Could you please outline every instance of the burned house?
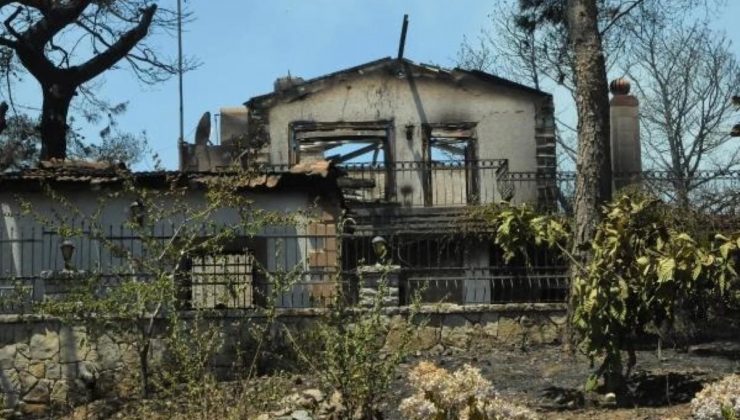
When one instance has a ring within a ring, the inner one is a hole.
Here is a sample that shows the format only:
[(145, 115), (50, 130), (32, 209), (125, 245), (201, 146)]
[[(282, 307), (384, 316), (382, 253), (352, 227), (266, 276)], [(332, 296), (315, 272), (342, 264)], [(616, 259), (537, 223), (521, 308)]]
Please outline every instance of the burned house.
[[(408, 298), (422, 283), (430, 300), (446, 299), (462, 303), (488, 303), (496, 301), (562, 299), (563, 277), (555, 266), (553, 275), (503, 265), (498, 251), (487, 241), (462, 234), (456, 223), (469, 206), (508, 201), (547, 208), (554, 205), (556, 168), (552, 95), (484, 72), (459, 69), (450, 70), (401, 59), (386, 58), (308, 80), (295, 77), (278, 78), (271, 93), (249, 99), (242, 107), (222, 110), (220, 141), (213, 146), (204, 141), (181, 145), (181, 170), (214, 170), (231, 165), (286, 167), (328, 159), (344, 171), (344, 176), (338, 179), (352, 224), (351, 235), (344, 236), (342, 250), (342, 269), (348, 273), (359, 264), (375, 261), (370, 240), (378, 235), (390, 242), (392, 262), (402, 267), (402, 293)], [(539, 277), (545, 282), (553, 281), (553, 287), (522, 288), (519, 283)]]

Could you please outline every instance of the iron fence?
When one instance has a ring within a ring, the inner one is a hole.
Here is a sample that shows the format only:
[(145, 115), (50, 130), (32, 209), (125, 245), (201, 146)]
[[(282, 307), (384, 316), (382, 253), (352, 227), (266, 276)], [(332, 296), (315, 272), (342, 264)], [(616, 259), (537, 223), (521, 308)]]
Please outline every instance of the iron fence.
[[(542, 246), (529, 245), (526, 254), (508, 260), (504, 258), (503, 252), (492, 240), (459, 233), (449, 234), (430, 233), (402, 234), (391, 231), (376, 232), (383, 235), (391, 251), (384, 262), (398, 267), (401, 304), (409, 304), (417, 297), (424, 303), (436, 303), (440, 302), (469, 304), (527, 302), (564, 302), (568, 283), (566, 260), (562, 254)], [(374, 252), (370, 236), (345, 236), (342, 249), (343, 268), (348, 271), (365, 264), (376, 264), (380, 262)]]
[[(229, 237), (224, 244), (209, 251), (196, 251), (192, 254), (177, 258), (169, 254), (160, 260), (160, 250), (148, 249), (147, 245), (165, 246), (178, 232), (174, 223), (160, 223), (147, 232), (145, 238), (123, 225), (91, 225), (83, 221), (69, 223), (76, 236), (64, 238), (52, 229), (38, 227), (17, 229), (13, 226), (32, 222), (19, 216), (0, 223), (0, 312), (27, 312), (32, 302), (64, 293), (64, 289), (53, 283), (53, 276), (68, 276), (74, 272), (84, 272), (83, 277), (97, 281), (96, 293), (102, 293), (127, 281), (147, 281), (154, 274), (140, 272), (142, 265), (160, 264), (163, 274), (170, 267), (180, 267), (173, 275), (178, 285), (178, 297), (185, 306), (192, 308), (250, 308), (264, 303), (268, 296), (275, 298), (277, 306), (290, 307), (322, 306), (327, 304), (334, 286), (341, 281), (337, 273), (338, 251), (335, 225), (310, 224), (302, 227), (277, 226), (265, 228), (259, 235), (237, 232), (234, 238)], [(74, 246), (72, 258), (65, 262), (60, 248), (66, 240)], [(276, 296), (269, 295), (276, 282), (290, 283), (289, 287)], [(215, 226), (203, 226), (195, 234), (205, 238), (214, 235)]]
[[(614, 173), (614, 187), (616, 191), (639, 188), (669, 203), (689, 207), (701, 212), (713, 215), (740, 215), (740, 171), (697, 171), (690, 177), (679, 176), (669, 171), (645, 171), (638, 173)], [(559, 211), (568, 214), (572, 212), (576, 181), (576, 171), (559, 171), (552, 174), (533, 172), (507, 172), (504, 178), (513, 188), (513, 202), (528, 202), (521, 194), (522, 191), (529, 192), (534, 188), (538, 189), (537, 199), (528, 201), (544, 209)]]
[[(406, 304), (417, 295), (426, 302), (453, 302), (462, 304), (524, 302), (563, 302), (568, 288), (567, 264), (558, 253), (532, 247), (527, 253), (528, 259), (504, 260), (500, 251), (492, 242), (451, 229), (442, 232), (439, 226), (411, 233), (382, 221), (371, 231), (360, 231), (355, 235), (337, 232), (334, 224), (267, 228), (261, 232), (239, 235), (215, 255), (191, 255), (174, 276), (179, 287), (178, 296), (184, 307), (220, 309), (263, 307), (272, 302), (279, 307), (326, 307), (338, 294), (349, 302), (357, 302), (358, 288), (356, 272), (360, 266), (379, 263), (371, 242), (374, 235), (384, 235), (389, 247), (388, 263), (398, 266), (401, 303)], [(355, 190), (363, 204), (408, 199), (409, 206), (461, 206), (484, 203), (508, 190), (514, 201), (534, 202), (551, 210), (570, 211), (575, 183), (575, 172), (559, 172), (551, 176), (527, 172), (509, 172), (505, 161), (478, 161), (463, 163), (427, 165), (401, 162), (394, 171), (352, 164), (346, 166), (351, 182), (342, 188)], [(53, 230), (4, 218), (0, 227), (0, 313), (29, 311), (32, 303), (56, 293), (41, 274), (63, 270), (65, 265), (59, 248), (64, 239)], [(716, 229), (740, 228), (740, 171), (730, 172), (702, 172), (690, 183), (667, 172), (645, 172), (638, 174), (617, 174), (616, 184), (637, 182), (668, 202), (690, 200), (692, 205), (699, 203), (704, 212), (717, 216)], [(95, 226), (80, 221), (76, 226), (77, 236), (71, 239), (76, 248), (70, 265), (100, 279), (103, 292), (133, 277), (146, 282), (147, 275), (140, 273), (131, 274), (130, 257), (152, 258), (138, 233), (119, 225)], [(168, 240), (176, 230), (175, 223), (160, 223), (149, 232), (149, 239)], [(432, 180), (436, 187), (437, 197), (426, 189)], [(214, 233), (207, 229), (204, 225), (201, 234), (205, 237)], [(690, 191), (682, 192), (688, 184)]]
[[(177, 286), (177, 298), (182, 309), (246, 309), (271, 305), (283, 308), (325, 307), (339, 296), (348, 303), (358, 302), (359, 279), (356, 273), (361, 266), (377, 264), (378, 260), (371, 243), (371, 237), (346, 234), (286, 234), (267, 231), (243, 241), (244, 248), (224, 248), (222, 253), (190, 256), (181, 265), (180, 271), (171, 274)], [(553, 257), (538, 258), (539, 253), (533, 251), (531, 260), (538, 268), (524, 272), (524, 261), (502, 262), (499, 251), (489, 243), (459, 235), (429, 235), (417, 237), (410, 235), (389, 235), (388, 240), (392, 252), (387, 263), (400, 266), (401, 303), (406, 304), (422, 289), (421, 298), (426, 302), (452, 301), (462, 304), (529, 300), (539, 302), (556, 300), (551, 279), (539, 275), (544, 267), (556, 267)], [(53, 231), (41, 231), (40, 240), (0, 239), (0, 249), (12, 251), (12, 246), (22, 243), (37, 246), (41, 252), (26, 255), (11, 266), (11, 274), (0, 277), (0, 312), (28, 312), (33, 302), (64, 295), (77, 280), (71, 278), (61, 282), (54, 282), (55, 275), (65, 274), (59, 249), (60, 239)], [(152, 273), (134, 272), (124, 257), (109, 254), (100, 241), (127, 249), (138, 255), (144, 254), (143, 245), (136, 238), (115, 228), (106, 230), (113, 235), (102, 239), (79, 237), (72, 239), (77, 246), (73, 259), (75, 268), (85, 272), (78, 278), (95, 280), (95, 293), (104, 294), (127, 281), (150, 281)], [(315, 229), (330, 233), (335, 229)]]
[(419, 298), (423, 303), (436, 303), (440, 302), (464, 304), (515, 303), (552, 303), (565, 302), (567, 296), (569, 282), (567, 274), (567, 267), (502, 267), (498, 266), (470, 269), (447, 269), (443, 273), (418, 270), (409, 270), (401, 277), (402, 304), (408, 304)]

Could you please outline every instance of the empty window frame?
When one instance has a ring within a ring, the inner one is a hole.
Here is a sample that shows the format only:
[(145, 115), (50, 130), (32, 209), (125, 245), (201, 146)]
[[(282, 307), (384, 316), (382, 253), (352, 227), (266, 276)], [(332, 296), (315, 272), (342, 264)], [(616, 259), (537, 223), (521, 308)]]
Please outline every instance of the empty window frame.
[(366, 201), (385, 200), (393, 182), (393, 174), (390, 168), (391, 156), (389, 141), (392, 126), (390, 121), (376, 121), (372, 122), (336, 122), (332, 123), (298, 122), (291, 124), (291, 164), (328, 160), (336, 164), (345, 168), (349, 173), (344, 190), (346, 198)]
[(476, 140), (475, 123), (452, 123), (448, 124), (428, 124), (424, 126), (423, 148), (425, 165), (424, 182), (424, 201), (426, 206), (448, 206), (472, 204), (478, 202), (477, 146)]
[(388, 142), (390, 122), (384, 121), (372, 122), (302, 123), (298, 122), (291, 124), (292, 138), (292, 163), (307, 162), (318, 160), (331, 160), (339, 164), (357, 163), (372, 164), (384, 164), (388, 158)]

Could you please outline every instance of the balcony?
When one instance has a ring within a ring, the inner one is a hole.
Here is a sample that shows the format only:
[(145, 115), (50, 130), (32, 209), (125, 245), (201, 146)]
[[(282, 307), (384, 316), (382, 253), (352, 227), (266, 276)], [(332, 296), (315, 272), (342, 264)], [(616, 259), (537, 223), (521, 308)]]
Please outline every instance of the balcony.
[(482, 204), (511, 199), (514, 191), (508, 179), (508, 161), (503, 159), (467, 161), (460, 160), (408, 161), (395, 162), (389, 165), (360, 163), (346, 163), (342, 165), (348, 175), (340, 181), (345, 198), (350, 205), (363, 206), (394, 204), (403, 207), (457, 207), (475, 204)]

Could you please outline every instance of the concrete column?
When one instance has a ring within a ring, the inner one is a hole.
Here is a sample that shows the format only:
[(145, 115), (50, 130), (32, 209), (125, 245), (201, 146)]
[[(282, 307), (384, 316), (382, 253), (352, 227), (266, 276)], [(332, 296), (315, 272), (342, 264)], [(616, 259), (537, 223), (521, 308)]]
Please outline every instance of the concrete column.
[(614, 183), (614, 192), (618, 192), (622, 188), (639, 182), (642, 170), (640, 137), (639, 132), (639, 103), (636, 97), (630, 94), (630, 82), (622, 77), (611, 82), (610, 89), (613, 96), (610, 102), (610, 127), (612, 167)]

